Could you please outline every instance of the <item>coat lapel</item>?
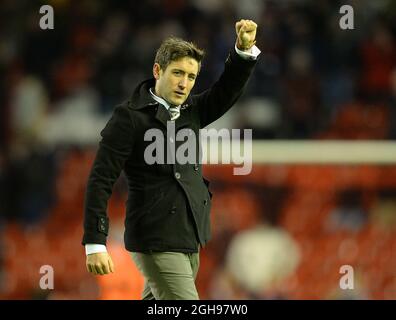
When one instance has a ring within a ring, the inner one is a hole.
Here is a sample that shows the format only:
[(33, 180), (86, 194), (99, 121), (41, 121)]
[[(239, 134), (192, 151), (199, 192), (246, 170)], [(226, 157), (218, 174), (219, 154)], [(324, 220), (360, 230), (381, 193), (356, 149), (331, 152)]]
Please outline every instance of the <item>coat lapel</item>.
[(159, 121), (166, 127), (167, 127), (167, 121), (170, 121), (170, 115), (168, 111), (166, 108), (158, 104), (157, 109), (157, 111), (155, 115), (155, 118)]
[(181, 110), (179, 118), (177, 118), (175, 122), (176, 130), (176, 131), (183, 127), (190, 127), (191, 122), (192, 122), (191, 118), (191, 114), (189, 111), (182, 107)]

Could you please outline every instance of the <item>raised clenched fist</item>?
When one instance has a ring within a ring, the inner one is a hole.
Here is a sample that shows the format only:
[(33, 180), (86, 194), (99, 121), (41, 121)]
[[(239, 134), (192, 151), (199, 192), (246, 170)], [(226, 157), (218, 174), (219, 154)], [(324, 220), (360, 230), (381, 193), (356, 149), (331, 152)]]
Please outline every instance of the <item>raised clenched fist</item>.
[(251, 48), (256, 42), (256, 37), (257, 25), (254, 21), (241, 19), (240, 21), (236, 22), (235, 26), (236, 30), (237, 40), (236, 44), (238, 49), (243, 50), (247, 50)]

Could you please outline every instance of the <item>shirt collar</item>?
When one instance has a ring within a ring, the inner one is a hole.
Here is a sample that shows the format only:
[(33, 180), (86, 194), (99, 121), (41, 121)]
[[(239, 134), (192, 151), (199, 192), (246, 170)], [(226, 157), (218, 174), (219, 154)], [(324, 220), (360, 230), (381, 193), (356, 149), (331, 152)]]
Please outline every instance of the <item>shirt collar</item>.
[(153, 99), (162, 105), (168, 110), (169, 110), (170, 106), (164, 99), (158, 96), (153, 92), (153, 88), (150, 88), (149, 91)]

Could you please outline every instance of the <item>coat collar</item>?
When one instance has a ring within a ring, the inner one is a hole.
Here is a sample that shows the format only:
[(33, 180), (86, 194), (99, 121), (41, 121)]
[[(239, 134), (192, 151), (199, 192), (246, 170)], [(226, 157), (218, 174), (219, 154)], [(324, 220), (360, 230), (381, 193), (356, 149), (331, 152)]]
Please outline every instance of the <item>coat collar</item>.
[[(131, 108), (137, 110), (149, 107), (157, 107), (155, 118), (159, 121), (166, 127), (168, 121), (170, 121), (170, 115), (164, 106), (159, 106), (159, 103), (153, 99), (152, 95), (150, 94), (149, 89), (155, 86), (155, 79), (151, 78), (140, 83), (136, 88), (132, 95), (130, 100), (130, 104)], [(191, 123), (190, 112), (186, 112), (185, 109), (192, 106), (192, 100), (190, 95), (185, 102), (181, 107), (181, 112), (179, 117), (175, 121), (176, 129), (186, 126)]]
[(140, 109), (153, 105), (157, 103), (150, 94), (149, 89), (155, 86), (155, 80), (156, 79), (152, 78), (142, 82), (137, 86), (132, 95), (130, 100), (130, 104), (133, 109)]

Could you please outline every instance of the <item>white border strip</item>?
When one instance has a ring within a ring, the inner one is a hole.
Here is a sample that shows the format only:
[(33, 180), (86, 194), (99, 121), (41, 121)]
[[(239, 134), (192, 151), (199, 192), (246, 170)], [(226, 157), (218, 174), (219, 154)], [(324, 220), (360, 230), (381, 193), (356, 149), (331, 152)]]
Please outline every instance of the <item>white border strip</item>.
[[(252, 151), (244, 153), (244, 140), (238, 141), (234, 140), (223, 144), (226, 149), (225, 154), (233, 152), (229, 149), (239, 150), (244, 162), (249, 161), (260, 164), (381, 164), (392, 165), (396, 164), (396, 142), (388, 141), (360, 141), (326, 140), (275, 140), (271, 141), (263, 140), (253, 140), (252, 145)], [(211, 143), (203, 143), (202, 147), (204, 158), (204, 163), (208, 163), (206, 157)], [(218, 141), (218, 149), (219, 163), (222, 163), (222, 142)], [(233, 157), (230, 162), (236, 164)]]
[(396, 164), (396, 142), (382, 141), (335, 141), (331, 140), (319, 141), (292, 140), (282, 141), (253, 141), (252, 154), (253, 152), (253, 163), (315, 163), (332, 164), (336, 163), (343, 164)]

